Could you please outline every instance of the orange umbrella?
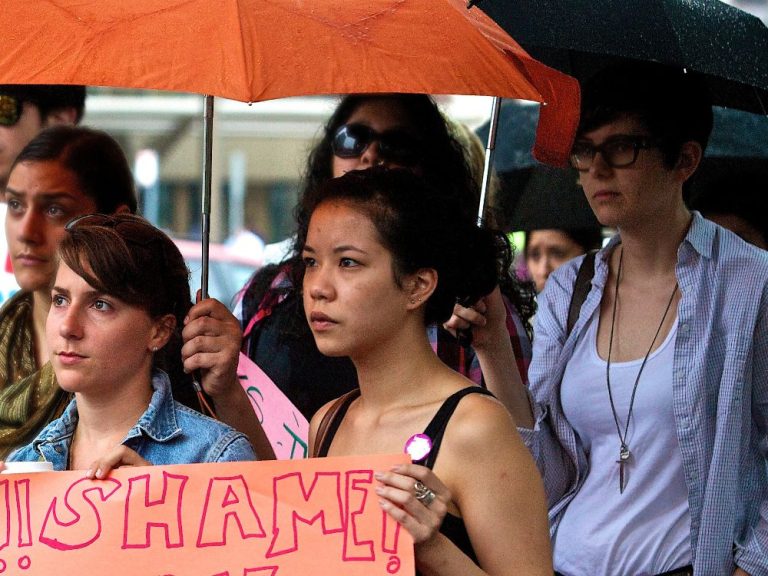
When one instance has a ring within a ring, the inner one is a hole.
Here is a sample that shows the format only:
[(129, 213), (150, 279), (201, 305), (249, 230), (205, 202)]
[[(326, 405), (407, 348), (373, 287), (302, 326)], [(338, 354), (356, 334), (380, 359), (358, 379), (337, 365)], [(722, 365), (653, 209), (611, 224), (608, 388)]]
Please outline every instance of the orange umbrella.
[[(578, 118), (579, 90), (577, 81), (534, 60), (505, 32), (480, 10), (467, 10), (459, 0), (0, 0), (0, 84), (78, 84), (193, 92), (250, 102), (298, 95), (359, 92), (407, 92), (441, 94), (481, 94), (525, 99), (543, 103), (533, 152), (540, 161), (557, 165), (566, 165)], [(203, 259), (201, 288), (207, 297), (213, 99), (207, 95), (205, 109), (202, 214)], [(493, 153), (489, 144), (487, 169)]]
[(439, 94), (481, 94), (518, 98), (546, 103), (542, 110), (535, 152), (540, 160), (555, 164), (565, 164), (577, 121), (579, 92), (576, 81), (537, 62), (479, 9), (467, 10), (462, 0), (4, 0), (0, 2), (0, 83), (63, 83), (156, 89), (210, 94), (248, 102), (308, 94), (399, 91)]

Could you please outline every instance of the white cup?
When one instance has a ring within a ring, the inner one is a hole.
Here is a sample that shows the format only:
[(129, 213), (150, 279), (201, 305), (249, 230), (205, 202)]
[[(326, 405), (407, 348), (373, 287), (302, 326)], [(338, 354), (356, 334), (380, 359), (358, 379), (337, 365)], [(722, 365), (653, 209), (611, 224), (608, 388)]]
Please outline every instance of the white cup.
[(5, 469), (0, 473), (5, 474), (28, 473), (45, 472), (49, 472), (54, 470), (52, 462), (40, 461), (35, 462), (5, 462)]

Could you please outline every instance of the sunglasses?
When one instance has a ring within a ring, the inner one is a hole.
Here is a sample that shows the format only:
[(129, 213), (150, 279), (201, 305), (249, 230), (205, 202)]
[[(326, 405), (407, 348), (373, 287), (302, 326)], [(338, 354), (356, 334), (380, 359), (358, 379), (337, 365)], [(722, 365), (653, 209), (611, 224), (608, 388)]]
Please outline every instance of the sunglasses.
[(422, 144), (418, 138), (403, 130), (394, 129), (383, 132), (378, 132), (363, 124), (345, 124), (338, 128), (331, 142), (332, 150), (337, 157), (347, 159), (360, 157), (374, 141), (378, 142), (378, 152), (381, 159), (404, 167), (413, 167), (420, 161)]
[(618, 135), (607, 140), (600, 145), (594, 145), (587, 142), (578, 142), (574, 144), (570, 156), (571, 165), (579, 171), (584, 172), (588, 171), (592, 166), (597, 153), (601, 154), (605, 163), (612, 168), (621, 168), (628, 167), (636, 162), (640, 150), (658, 147), (659, 141), (646, 136)]
[(16, 97), (6, 94), (0, 94), (0, 126), (10, 127), (15, 125), (19, 120), (21, 116), (23, 107), (23, 101)]

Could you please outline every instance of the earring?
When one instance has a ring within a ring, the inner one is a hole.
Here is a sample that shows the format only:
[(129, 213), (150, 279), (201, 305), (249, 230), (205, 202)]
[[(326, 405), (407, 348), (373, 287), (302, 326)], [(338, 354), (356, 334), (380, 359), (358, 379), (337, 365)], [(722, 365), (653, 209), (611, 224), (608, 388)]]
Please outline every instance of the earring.
[(153, 346), (152, 348), (152, 352), (154, 353), (158, 351), (158, 347), (157, 346)]

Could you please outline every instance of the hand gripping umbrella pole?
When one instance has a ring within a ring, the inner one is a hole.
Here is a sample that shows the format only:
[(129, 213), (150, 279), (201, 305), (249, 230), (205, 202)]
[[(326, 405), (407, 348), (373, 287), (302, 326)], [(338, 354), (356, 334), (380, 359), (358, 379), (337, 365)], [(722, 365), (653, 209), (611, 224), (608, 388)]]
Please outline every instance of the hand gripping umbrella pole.
[[(202, 255), (200, 299), (208, 299), (209, 257), (210, 230), (212, 164), (214, 99), (213, 95), (205, 95), (204, 101), (203, 148), (203, 166), (201, 225)], [(193, 384), (203, 412), (214, 418), (217, 418), (215, 411), (206, 399), (200, 381), (201, 377), (199, 371), (194, 371), (193, 376)]]

